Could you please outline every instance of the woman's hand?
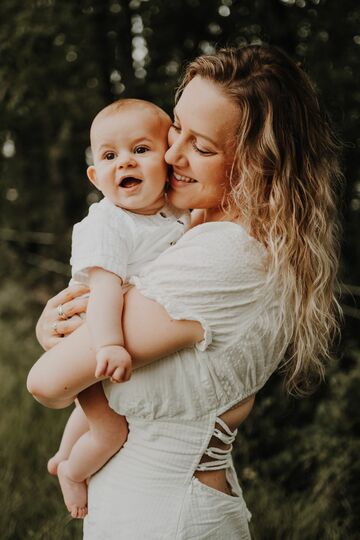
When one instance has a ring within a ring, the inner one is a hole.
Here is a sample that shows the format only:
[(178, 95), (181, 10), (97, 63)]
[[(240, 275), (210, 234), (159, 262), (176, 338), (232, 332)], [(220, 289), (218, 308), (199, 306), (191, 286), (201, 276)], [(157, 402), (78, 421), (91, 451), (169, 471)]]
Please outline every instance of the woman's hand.
[(81, 314), (86, 312), (88, 301), (88, 296), (89, 288), (85, 285), (72, 285), (63, 290), (48, 301), (40, 317), (36, 327), (36, 336), (41, 346), (47, 351), (62, 340), (62, 338), (70, 334), (76, 329), (83, 324), (83, 318), (81, 318)]

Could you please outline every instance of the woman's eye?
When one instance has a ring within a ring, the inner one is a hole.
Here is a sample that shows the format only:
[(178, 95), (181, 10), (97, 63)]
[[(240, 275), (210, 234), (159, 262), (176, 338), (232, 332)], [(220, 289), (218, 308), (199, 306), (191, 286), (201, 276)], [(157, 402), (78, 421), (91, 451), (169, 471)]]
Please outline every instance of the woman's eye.
[(176, 131), (178, 132), (182, 130), (181, 129), (179, 125), (178, 126), (175, 122), (173, 123), (172, 123), (171, 127)]
[(202, 155), (212, 155), (215, 153), (208, 150), (202, 149), (201, 149), (196, 145), (194, 141), (193, 140), (192, 145), (195, 151)]
[(115, 159), (115, 153), (113, 152), (107, 152), (104, 156), (106, 160), (111, 160)]
[(148, 148), (144, 146), (139, 146), (135, 148), (134, 151), (135, 154), (142, 154), (150, 150), (148, 149), (150, 148)]

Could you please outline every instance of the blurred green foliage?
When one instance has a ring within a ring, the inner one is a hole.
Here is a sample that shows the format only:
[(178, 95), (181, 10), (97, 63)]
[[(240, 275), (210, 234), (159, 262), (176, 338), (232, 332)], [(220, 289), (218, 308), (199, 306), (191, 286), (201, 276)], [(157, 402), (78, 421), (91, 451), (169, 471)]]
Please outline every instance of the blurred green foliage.
[(359, 311), (356, 301), (360, 294), (358, 282), (359, 269), (360, 170), (359, 145), (360, 4), (354, 0), (172, 0), (81, 0), (73, 3), (56, 0), (2, 0), (0, 7), (0, 240), (1, 244), (0, 341), (1, 376), (0, 467), (0, 538), (6, 540), (81, 538), (81, 525), (67, 519), (55, 480), (45, 474), (46, 459), (56, 447), (67, 412), (49, 411), (37, 405), (25, 390), (26, 372), (41, 351), (34, 338), (34, 325), (45, 299), (67, 283), (71, 228), (97, 196), (86, 180), (89, 124), (96, 111), (114, 99), (129, 96), (151, 99), (171, 113), (174, 91), (184, 64), (200, 53), (212, 52), (216, 46), (264, 42), (278, 45), (303, 64), (315, 82), (344, 147), (343, 165), (346, 181), (342, 206), (344, 234), (341, 271), (342, 299), (346, 322), (336, 361), (328, 369), (327, 382), (310, 398), (299, 401), (286, 396), (276, 375), (259, 395), (254, 411), (242, 430), (236, 452), (236, 461), (248, 504), (253, 513), (252, 532), (255, 540), (352, 539), (359, 538), (359, 420), (356, 415), (359, 402), (360, 374)]

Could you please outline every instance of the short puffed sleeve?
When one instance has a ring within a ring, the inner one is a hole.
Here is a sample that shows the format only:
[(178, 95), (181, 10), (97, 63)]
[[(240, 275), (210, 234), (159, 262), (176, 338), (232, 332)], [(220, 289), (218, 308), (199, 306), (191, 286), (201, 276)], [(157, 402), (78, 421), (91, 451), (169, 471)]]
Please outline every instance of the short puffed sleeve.
[(127, 214), (106, 199), (90, 206), (88, 215), (80, 222), (74, 225), (72, 237), (72, 252), (70, 262), (72, 266), (72, 276), (76, 281), (88, 283), (88, 268), (99, 267), (114, 273), (123, 279), (126, 279), (129, 256), (133, 248), (133, 225)]
[(141, 293), (163, 305), (172, 318), (199, 321), (204, 328), (204, 340), (196, 345), (201, 352), (210, 347), (226, 347), (236, 340), (243, 329), (254, 322), (257, 315), (264, 307), (262, 300), (266, 289), (266, 250), (239, 225), (229, 222), (214, 222), (197, 226), (186, 233), (176, 244), (161, 255), (147, 268), (146, 274), (131, 279)]

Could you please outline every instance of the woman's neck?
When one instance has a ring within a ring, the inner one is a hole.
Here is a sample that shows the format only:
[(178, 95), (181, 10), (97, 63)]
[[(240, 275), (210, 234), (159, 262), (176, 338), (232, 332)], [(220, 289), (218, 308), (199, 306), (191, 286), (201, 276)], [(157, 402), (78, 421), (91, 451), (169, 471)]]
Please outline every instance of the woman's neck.
[(195, 226), (204, 223), (212, 222), (229, 221), (233, 222), (240, 223), (239, 219), (235, 217), (233, 213), (225, 211), (219, 208), (212, 209), (194, 209), (191, 214), (191, 220), (192, 226)]

